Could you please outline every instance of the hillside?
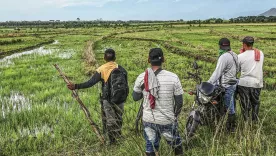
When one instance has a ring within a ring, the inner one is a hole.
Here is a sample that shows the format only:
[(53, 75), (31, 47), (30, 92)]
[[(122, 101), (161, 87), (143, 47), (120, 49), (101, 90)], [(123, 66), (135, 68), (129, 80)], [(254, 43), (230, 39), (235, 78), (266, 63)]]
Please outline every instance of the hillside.
[(272, 16), (276, 16), (276, 8), (271, 8), (271, 9), (259, 15), (260, 16), (266, 16), (267, 17)]

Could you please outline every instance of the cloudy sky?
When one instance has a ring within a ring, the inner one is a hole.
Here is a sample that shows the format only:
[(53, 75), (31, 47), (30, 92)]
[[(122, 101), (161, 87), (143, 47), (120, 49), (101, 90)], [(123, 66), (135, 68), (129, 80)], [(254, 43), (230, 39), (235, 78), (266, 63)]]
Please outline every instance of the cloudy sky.
[(79, 17), (82, 20), (93, 20), (101, 18), (105, 20), (171, 20), (182, 19), (186, 20), (197, 19), (205, 19), (215, 17), (221, 17), (227, 19), (232, 17), (252, 15), (257, 15), (273, 7), (276, 7), (276, 0), (199, 0), (0, 0), (0, 21), (19, 20), (74, 20)]

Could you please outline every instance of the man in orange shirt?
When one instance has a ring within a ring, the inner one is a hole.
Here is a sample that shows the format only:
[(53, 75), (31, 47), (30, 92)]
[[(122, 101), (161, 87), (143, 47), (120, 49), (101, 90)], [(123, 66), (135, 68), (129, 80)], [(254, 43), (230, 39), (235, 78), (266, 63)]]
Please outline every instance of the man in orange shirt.
[(93, 86), (97, 83), (101, 81), (102, 83), (102, 105), (106, 119), (102, 119), (107, 123), (103, 123), (104, 128), (106, 128), (109, 138), (111, 144), (116, 143), (116, 138), (121, 135), (122, 122), (122, 118), (124, 107), (124, 103), (128, 94), (127, 71), (122, 67), (115, 62), (116, 58), (114, 49), (106, 49), (104, 56), (104, 60), (107, 62), (101, 66), (97, 69), (95, 74), (93, 75), (91, 79), (86, 82), (78, 84), (71, 83), (66, 86), (71, 90), (88, 88)]

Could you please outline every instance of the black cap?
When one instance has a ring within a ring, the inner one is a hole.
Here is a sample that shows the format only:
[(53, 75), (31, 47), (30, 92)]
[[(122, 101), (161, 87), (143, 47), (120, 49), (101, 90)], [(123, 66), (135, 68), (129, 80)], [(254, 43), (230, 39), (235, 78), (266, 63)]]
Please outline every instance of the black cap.
[(153, 65), (160, 66), (162, 63), (164, 59), (163, 52), (161, 48), (154, 48), (150, 50), (149, 54), (149, 58), (151, 65)]
[(252, 44), (254, 43), (254, 38), (250, 36), (246, 36), (242, 41), (243, 43), (247, 43)]
[(219, 41), (219, 43), (220, 49), (225, 50), (231, 50), (230, 44), (230, 40), (226, 38), (221, 38)]

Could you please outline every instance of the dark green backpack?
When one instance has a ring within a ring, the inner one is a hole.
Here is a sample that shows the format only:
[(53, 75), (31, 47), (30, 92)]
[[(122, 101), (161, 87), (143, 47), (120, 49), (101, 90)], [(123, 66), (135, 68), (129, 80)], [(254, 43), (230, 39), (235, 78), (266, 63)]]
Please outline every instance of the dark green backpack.
[(126, 101), (127, 98), (129, 93), (129, 89), (127, 79), (127, 73), (122, 70), (124, 69), (119, 69), (122, 67), (117, 68), (113, 69), (110, 75), (107, 83), (108, 83), (109, 92), (108, 101), (113, 104), (120, 104)]

